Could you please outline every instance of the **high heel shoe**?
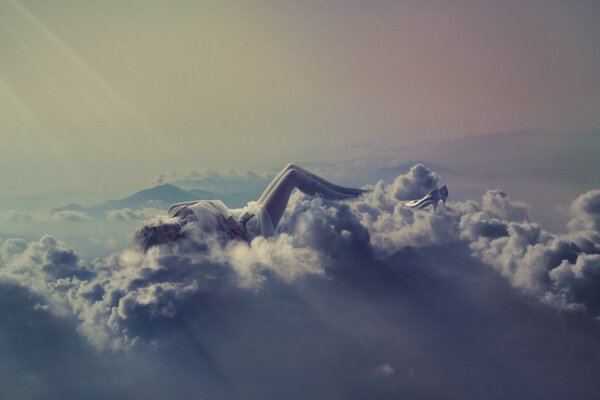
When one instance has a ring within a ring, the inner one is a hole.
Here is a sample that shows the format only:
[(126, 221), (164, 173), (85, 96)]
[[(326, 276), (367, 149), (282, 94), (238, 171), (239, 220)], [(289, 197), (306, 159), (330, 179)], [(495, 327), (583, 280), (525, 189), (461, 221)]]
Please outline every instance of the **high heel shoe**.
[(442, 201), (444, 206), (446, 205), (446, 201), (449, 193), (447, 188), (446, 185), (443, 185), (439, 190), (440, 197)]
[(437, 210), (437, 206), (441, 198), (441, 195), (439, 189), (435, 188), (426, 195), (420, 199), (406, 202), (403, 204), (407, 207), (421, 209), (426, 208), (430, 204), (435, 212)]

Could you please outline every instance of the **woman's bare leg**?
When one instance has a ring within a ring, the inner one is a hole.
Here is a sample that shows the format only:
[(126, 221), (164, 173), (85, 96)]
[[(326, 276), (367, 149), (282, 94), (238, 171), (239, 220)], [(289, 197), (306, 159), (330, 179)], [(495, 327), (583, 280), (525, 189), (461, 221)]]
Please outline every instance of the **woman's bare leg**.
[(316, 180), (322, 185), (337, 192), (346, 194), (357, 195), (367, 192), (366, 190), (338, 185), (334, 184), (331, 182), (301, 167), (294, 164), (290, 164), (292, 169), (296, 169), (302, 172)]
[(351, 198), (366, 192), (360, 189), (341, 186), (332, 183), (305, 169), (294, 164), (287, 164), (272, 181), (262, 194), (257, 202), (260, 204), (264, 203), (270, 193), (285, 174), (287, 172), (291, 170), (296, 170), (306, 175), (320, 183), (324, 187), (338, 193), (352, 195)]
[(271, 186), (269, 191), (261, 204), (263, 205), (269, 214), (274, 228), (276, 228), (287, 206), (290, 196), (294, 189), (298, 189), (305, 194), (313, 196), (317, 194), (322, 195), (324, 199), (338, 200), (352, 198), (359, 196), (363, 191), (355, 188), (353, 193), (345, 193), (339, 192), (322, 183), (320, 179), (313, 174), (308, 174), (299, 169), (290, 168), (278, 177), (279, 179)]
[(288, 164), (279, 172), (263, 192), (260, 197), (257, 201), (257, 203), (262, 204), (266, 199), (269, 194), (276, 185), (287, 171), (293, 168), (293, 164)]

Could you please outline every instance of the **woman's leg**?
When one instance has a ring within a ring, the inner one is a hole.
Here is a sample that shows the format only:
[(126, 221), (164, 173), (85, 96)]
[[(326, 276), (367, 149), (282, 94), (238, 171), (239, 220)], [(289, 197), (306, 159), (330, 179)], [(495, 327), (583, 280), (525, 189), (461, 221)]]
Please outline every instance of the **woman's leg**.
[(296, 169), (302, 172), (316, 180), (322, 185), (334, 191), (341, 193), (355, 195), (359, 195), (368, 191), (360, 189), (342, 186), (334, 184), (315, 174), (301, 167), (294, 164), (290, 164), (292, 169)]
[(278, 177), (279, 179), (272, 185), (263, 202), (261, 203), (265, 208), (269, 214), (274, 228), (276, 228), (286, 208), (290, 196), (294, 189), (298, 189), (304, 193), (313, 196), (320, 193), (325, 199), (337, 200), (356, 197), (363, 192), (358, 189), (354, 189), (354, 193), (343, 193), (332, 189), (328, 186), (323, 184), (314, 174), (308, 174), (299, 169), (290, 168)]
[(296, 170), (310, 177), (320, 183), (324, 187), (338, 193), (353, 195), (351, 196), (353, 197), (365, 192), (364, 190), (336, 185), (322, 178), (315, 174), (310, 172), (305, 169), (294, 164), (288, 164), (279, 172), (259, 198), (258, 203), (261, 204), (265, 201), (269, 194), (278, 183), (287, 171)]
[(262, 204), (266, 199), (269, 194), (281, 179), (285, 173), (289, 170), (293, 168), (294, 164), (288, 164), (279, 172), (263, 192), (257, 202), (257, 203)]

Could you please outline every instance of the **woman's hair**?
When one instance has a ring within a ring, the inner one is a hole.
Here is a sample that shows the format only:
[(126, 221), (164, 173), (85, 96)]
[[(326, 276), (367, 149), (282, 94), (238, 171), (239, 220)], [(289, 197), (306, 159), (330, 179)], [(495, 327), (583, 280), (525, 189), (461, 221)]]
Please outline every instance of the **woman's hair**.
[(144, 251), (153, 246), (166, 243), (175, 239), (180, 235), (180, 231), (182, 227), (182, 220), (178, 217), (171, 218), (163, 215), (159, 215), (143, 222), (133, 235), (132, 239), (134, 247), (136, 247)]

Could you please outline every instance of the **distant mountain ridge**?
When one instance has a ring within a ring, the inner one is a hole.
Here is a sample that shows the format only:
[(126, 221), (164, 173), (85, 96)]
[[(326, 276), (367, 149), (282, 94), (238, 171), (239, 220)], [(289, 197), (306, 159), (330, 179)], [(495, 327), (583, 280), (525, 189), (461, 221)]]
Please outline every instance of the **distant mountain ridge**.
[(190, 201), (197, 199), (196, 195), (186, 191), (174, 185), (166, 183), (147, 189), (142, 190), (120, 200), (109, 200), (96, 206), (105, 209), (139, 208), (146, 207), (164, 208), (175, 202)]
[(221, 200), (230, 207), (235, 208), (244, 206), (248, 201), (258, 199), (273, 177), (271, 176), (262, 176), (255, 174), (250, 174), (245, 176), (224, 176), (226, 177), (213, 176), (194, 178), (189, 178), (177, 180), (173, 184), (191, 193), (201, 195), (207, 192), (212, 194), (212, 197), (209, 196), (205, 198), (216, 198)]
[(84, 207), (76, 203), (72, 203), (52, 210), (52, 212), (56, 212), (68, 210), (84, 212), (90, 215), (97, 216), (102, 215), (109, 210), (116, 210), (126, 208), (133, 209), (137, 209), (149, 207), (152, 208), (165, 209), (172, 204), (178, 202), (219, 198), (216, 194), (203, 190), (186, 191), (174, 185), (167, 183), (139, 191), (127, 197), (118, 200), (112, 199), (96, 205), (88, 207)]

